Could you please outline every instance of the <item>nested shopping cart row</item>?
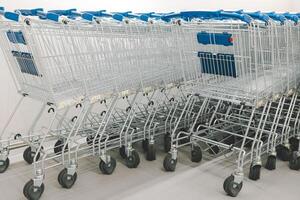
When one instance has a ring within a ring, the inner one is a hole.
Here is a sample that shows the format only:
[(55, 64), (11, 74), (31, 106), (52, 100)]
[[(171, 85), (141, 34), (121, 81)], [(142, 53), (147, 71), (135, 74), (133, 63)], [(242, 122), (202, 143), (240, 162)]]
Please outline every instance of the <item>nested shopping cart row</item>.
[[(46, 12), (41, 9), (26, 10), (22, 9), (10, 13), (1, 9), (1, 46), (18, 91), (22, 96), (8, 119), (1, 134), (0, 151), (0, 172), (5, 172), (9, 166), (9, 151), (26, 146), (23, 156), (26, 162), (33, 165), (34, 177), (24, 185), (23, 192), (27, 199), (39, 199), (44, 191), (44, 178), (47, 169), (58, 166), (63, 168), (58, 174), (58, 182), (64, 188), (71, 188), (77, 180), (77, 168), (81, 158), (91, 156), (99, 160), (99, 169), (104, 174), (112, 174), (116, 167), (116, 161), (111, 152), (117, 149), (129, 168), (137, 168), (140, 162), (140, 153), (133, 147), (140, 142), (148, 161), (155, 161), (160, 138), (163, 138), (166, 154), (163, 164), (165, 171), (175, 171), (179, 149), (190, 147), (192, 162), (201, 162), (203, 156), (213, 159), (222, 156), (227, 160), (235, 162), (237, 166), (223, 183), (225, 192), (231, 196), (237, 196), (242, 188), (245, 169), (250, 166), (248, 177), (253, 180), (259, 180), (262, 165), (269, 170), (276, 169), (276, 158), (289, 162), (290, 169), (300, 170), (299, 127), (299, 104), (298, 91), (300, 64), (300, 32), (297, 14), (283, 13), (284, 14), (237, 11), (193, 11), (163, 14), (151, 13), (111, 13), (104, 11), (53, 10)], [(36, 99), (43, 103), (27, 133), (8, 133), (9, 125), (25, 97)], [(41, 126), (44, 117), (48, 123)]]

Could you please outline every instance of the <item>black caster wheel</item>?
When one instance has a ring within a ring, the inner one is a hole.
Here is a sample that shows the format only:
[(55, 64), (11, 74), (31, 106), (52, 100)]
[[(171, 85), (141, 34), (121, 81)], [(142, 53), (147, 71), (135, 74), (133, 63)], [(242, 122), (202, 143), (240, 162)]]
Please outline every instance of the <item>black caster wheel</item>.
[(202, 158), (202, 151), (200, 147), (198, 146), (193, 146), (193, 148), (191, 152), (191, 161), (193, 162), (197, 162), (197, 163), (201, 162)]
[(164, 135), (164, 150), (167, 154), (170, 150), (171, 148), (171, 137), (170, 133), (168, 133)]
[(119, 153), (122, 158), (124, 159), (128, 156), (126, 156), (125, 147), (123, 144), (119, 149)]
[[(32, 159), (34, 159), (36, 152), (32, 152), (31, 149), (31, 147), (29, 147), (25, 149), (23, 153), (23, 157), (25, 161), (29, 164), (31, 164), (35, 161)], [(37, 160), (39, 160), (40, 156), (40, 153), (38, 153), (36, 159)]]
[(140, 158), (138, 153), (134, 150), (132, 151), (130, 156), (126, 157), (126, 166), (129, 168), (137, 168), (140, 162)]
[(289, 149), (290, 148), (288, 148), (285, 146), (281, 144), (276, 147), (277, 156), (280, 160), (285, 161), (289, 161), (290, 159), (291, 153)]
[(39, 187), (35, 187), (34, 184), (33, 180), (32, 179), (26, 183), (23, 189), (23, 193), (25, 197), (29, 200), (39, 200), (42, 195), (44, 191), (44, 184), (42, 183), (43, 184)]
[(68, 189), (72, 188), (72, 187), (75, 183), (77, 179), (77, 174), (75, 171), (74, 175), (71, 175), (67, 174), (67, 170), (66, 168), (64, 169), (59, 173), (58, 177), (58, 181), (60, 185), (64, 188)]
[(148, 151), (148, 147), (149, 141), (150, 140), (146, 139), (142, 141), (142, 147), (145, 153), (146, 152)]
[(249, 175), (249, 179), (253, 180), (257, 180), (260, 179), (261, 165), (251, 165), (250, 168)]
[(292, 154), (291, 158), (289, 162), (289, 165), (290, 169), (295, 170), (299, 170), (300, 168), (300, 157), (298, 156), (298, 152), (296, 151), (295, 150)]
[(298, 151), (299, 147), (299, 139), (298, 139), (294, 137), (293, 137), (289, 139), (290, 148), (292, 152), (297, 151)]
[(149, 144), (148, 142), (148, 145), (146, 155), (146, 160), (151, 161), (156, 160), (156, 149), (155, 144)]
[(226, 193), (228, 193), (227, 190), (228, 190), (227, 187), (229, 184), (230, 181), (231, 183), (234, 179), (234, 177), (232, 174), (231, 176), (227, 177), (223, 183), (223, 188)]
[[(60, 155), (62, 152), (64, 145), (64, 141), (60, 140), (59, 140), (55, 143), (54, 148), (54, 152), (56, 155)], [(67, 152), (68, 150), (68, 144), (67, 144), (64, 152)]]
[(116, 167), (116, 161), (115, 159), (111, 157), (110, 160), (110, 162), (106, 163), (102, 160), (100, 161), (99, 166), (100, 171), (104, 174), (105, 174), (109, 175), (113, 173)]
[(59, 184), (63, 187), (63, 182), (62, 184), (61, 178), (64, 173), (63, 174), (63, 170), (61, 171), (60, 171), (57, 177), (57, 180)]
[(243, 185), (243, 182), (239, 183), (234, 182), (234, 176), (232, 175), (228, 177), (225, 180), (223, 184), (223, 188), (224, 190), (229, 196), (236, 197), (241, 190)]
[(172, 172), (175, 171), (177, 162), (177, 159), (173, 159), (171, 154), (169, 153), (168, 153), (165, 158), (163, 164), (165, 170), (168, 171)]
[(267, 159), (267, 161), (265, 165), (265, 168), (269, 170), (275, 170), (276, 168), (276, 156), (274, 155), (269, 155)]
[(4, 173), (7, 169), (9, 166), (10, 162), (9, 158), (6, 158), (6, 160), (0, 160), (0, 173)]

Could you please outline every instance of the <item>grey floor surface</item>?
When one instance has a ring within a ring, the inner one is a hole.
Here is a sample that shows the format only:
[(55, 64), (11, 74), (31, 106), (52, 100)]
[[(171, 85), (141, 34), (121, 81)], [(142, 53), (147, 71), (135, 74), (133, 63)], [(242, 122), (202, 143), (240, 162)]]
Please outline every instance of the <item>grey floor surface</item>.
[[(143, 155), (140, 150), (141, 159), (141, 163), (137, 169), (129, 169), (124, 165), (122, 160), (116, 153), (114, 154), (118, 161), (116, 171), (111, 175), (104, 175), (99, 172), (98, 167), (98, 160), (91, 157), (80, 160), (78, 172), (78, 180), (72, 189), (68, 190), (61, 188), (57, 181), (57, 175), (61, 169), (61, 167), (49, 169), (46, 173), (45, 186), (46, 188), (41, 200), (65, 200), (69, 199), (76, 200), (117, 200), (121, 199), (132, 200), (155, 200), (159, 199), (186, 200), (211, 200), (234, 199), (226, 195), (222, 188), (223, 180), (233, 171), (233, 164), (225, 161), (224, 159), (217, 159), (210, 161), (205, 161), (199, 164), (192, 163), (189, 159), (187, 153), (180, 153), (176, 171), (172, 173), (165, 172), (162, 167), (162, 162), (165, 154), (161, 152), (158, 153), (157, 160), (150, 162), (145, 160)], [(262, 170), (261, 180), (257, 181), (252, 181), (245, 178), (243, 188), (240, 194), (235, 199), (244, 200), (300, 200), (300, 171), (293, 171), (289, 169), (287, 163), (278, 161), (276, 170), (272, 171)], [(8, 171), (4, 174), (0, 174), (0, 200), (19, 200), (24, 199), (22, 192), (23, 184), (31, 178), (32, 168), (21, 161), (16, 162), (13, 158), (12, 163)]]

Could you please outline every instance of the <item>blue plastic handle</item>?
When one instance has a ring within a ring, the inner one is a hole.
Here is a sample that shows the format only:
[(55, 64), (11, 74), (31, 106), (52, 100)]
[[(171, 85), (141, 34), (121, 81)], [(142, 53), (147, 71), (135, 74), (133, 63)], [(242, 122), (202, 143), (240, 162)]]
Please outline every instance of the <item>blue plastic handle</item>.
[(92, 18), (97, 17), (111, 17), (114, 15), (110, 13), (105, 12), (107, 11), (105, 10), (102, 10), (98, 11), (84, 11), (82, 15), (86, 16), (88, 16), (83, 14), (87, 14), (89, 15), (94, 17)]
[(162, 16), (166, 15), (175, 14), (175, 12), (161, 13), (154, 13), (154, 12), (152, 13), (158, 15)]
[(83, 14), (82, 13), (75, 11), (70, 12), (72, 13), (72, 15), (68, 15), (69, 18), (74, 18), (79, 17)]
[(46, 19), (57, 22), (59, 21), (59, 15), (54, 13), (48, 12), (46, 15)]
[(16, 12), (20, 12), (21, 15), (26, 16), (39, 16), (37, 15), (41, 12), (43, 12), (43, 8), (38, 8), (34, 9), (20, 9), (16, 10)]
[(152, 13), (148, 16), (151, 18), (157, 19), (161, 19), (162, 15), (157, 13)]
[[(243, 9), (239, 9), (241, 10), (231, 11), (227, 11), (227, 10), (224, 12), (230, 12), (239, 13), (240, 14), (245, 13)], [(224, 11), (223, 9), (222, 11)]]
[(87, 13), (94, 16), (99, 17), (103, 16), (103, 12), (104, 13), (107, 11), (105, 10), (100, 10), (98, 11), (85, 11), (82, 13)]
[(245, 14), (249, 15), (251, 18), (263, 21), (263, 22), (268, 23), (270, 19), (270, 18), (269, 16), (265, 14), (260, 12), (261, 11), (256, 11), (258, 12), (246, 12)]
[(146, 13), (136, 13), (140, 15), (144, 15), (151, 16), (149, 15), (156, 13), (154, 12), (150, 12)]
[(129, 18), (134, 18), (147, 22), (149, 18), (147, 15), (134, 14), (130, 11), (127, 12), (117, 13), (116, 14), (124, 15), (122, 16)]
[(82, 18), (89, 21), (93, 21), (94, 19), (94, 17), (99, 17), (103, 16), (103, 13), (107, 11), (105, 10), (101, 10), (99, 11), (84, 11), (81, 16)]
[(82, 18), (88, 21), (93, 21), (94, 17), (94, 15), (87, 13), (83, 13), (81, 16)]
[(127, 11), (125, 12), (112, 12), (112, 14), (120, 14), (124, 16), (124, 17), (128, 17), (132, 12), (133, 11)]
[(181, 18), (188, 21), (195, 18), (202, 19), (238, 19), (247, 23), (251, 23), (252, 19), (249, 15), (236, 13), (226, 12), (220, 10), (218, 11), (189, 11), (171, 14), (169, 15), (162, 16), (161, 19), (168, 22), (172, 18)]
[(0, 11), (4, 11), (5, 10), (4, 7), (0, 7)]
[[(138, 19), (144, 21), (146, 20), (142, 20), (141, 17), (141, 15), (134, 14), (128, 13), (127, 16), (129, 18), (133, 18)], [(147, 20), (146, 21), (148, 21), (148, 17)]]
[(172, 20), (170, 19), (177, 18), (182, 18), (182, 17), (181, 13), (172, 13), (174, 14), (169, 14), (163, 15), (155, 14), (155, 15), (153, 14), (149, 17), (159, 18), (164, 21), (166, 22), (170, 22)]
[(4, 12), (4, 16), (5, 18), (13, 21), (17, 21), (18, 23), (19, 19), (19, 14), (12, 12)]
[(288, 19), (294, 22), (296, 23), (294, 24), (298, 24), (299, 21), (299, 17), (297, 15), (288, 13), (284, 13), (283, 15)]
[(224, 11), (227, 12), (242, 14), (246, 14), (250, 16), (251, 18), (259, 20), (264, 22), (267, 23), (269, 22), (270, 18), (269, 16), (259, 11), (255, 12), (245, 12), (241, 9), (242, 10), (232, 11)]
[(284, 24), (286, 20), (286, 19), (287, 18), (282, 15), (277, 14), (274, 12), (270, 12), (272, 13), (266, 13), (269, 17), (276, 21), (278, 21), (282, 24)]
[(162, 18), (163, 16), (167, 16), (163, 19), (165, 19), (165, 21), (170, 21), (170, 19), (166, 19), (169, 17), (167, 17), (168, 15), (172, 16), (170, 15), (175, 14), (174, 12), (164, 13), (160, 13), (150, 12), (148, 13), (138, 13), (138, 14), (146, 16), (149, 18), (157, 19), (158, 20)]
[(61, 16), (61, 15), (66, 16), (73, 16), (75, 14), (76, 16), (76, 13), (77, 9), (68, 9), (66, 10), (51, 10), (47, 12), (52, 13), (54, 13)]
[(112, 18), (118, 21), (123, 21), (123, 17), (124, 19), (123, 15), (119, 14), (115, 14), (111, 16), (113, 17)]
[(223, 18), (223, 17), (231, 19), (238, 19), (248, 24), (250, 24), (252, 22), (252, 18), (249, 15), (245, 14), (232, 13), (226, 12), (221, 11), (220, 13), (220, 17)]
[(220, 12), (222, 11), (189, 11), (185, 12), (181, 12), (180, 14), (182, 18), (188, 21), (189, 21), (195, 18), (206, 19), (213, 19), (220, 18)]
[(110, 17), (118, 21), (122, 21), (124, 17), (123, 15), (117, 13), (117, 14), (108, 13), (104, 10), (100, 10), (102, 11), (84, 11), (82, 15), (80, 16), (84, 19), (91, 21), (95, 18), (93, 17)]
[(21, 9), (14, 11), (17, 13), (19, 13), (24, 16), (37, 16), (41, 19), (46, 19), (46, 13), (44, 13), (43, 8), (38, 8), (34, 9)]
[(46, 17), (49, 21), (50, 20), (58, 22), (59, 18), (59, 16), (65, 16), (71, 19), (74, 19), (79, 16), (82, 16), (82, 13), (77, 12), (77, 10), (75, 9), (70, 9), (66, 10), (52, 10), (48, 11), (47, 15), (46, 13)]
[[(167, 15), (167, 14), (161, 14), (153, 12), (148, 12), (150, 13), (138, 13), (136, 14), (140, 15), (140, 19), (144, 21), (148, 21), (150, 17), (151, 18), (156, 19), (158, 19), (156, 20), (161, 19), (162, 16)], [(168, 13), (168, 14), (172, 14), (173, 13)]]
[(148, 22), (149, 18), (147, 15), (142, 15), (144, 14), (140, 15), (139, 19), (140, 17), (140, 20), (147, 22)]

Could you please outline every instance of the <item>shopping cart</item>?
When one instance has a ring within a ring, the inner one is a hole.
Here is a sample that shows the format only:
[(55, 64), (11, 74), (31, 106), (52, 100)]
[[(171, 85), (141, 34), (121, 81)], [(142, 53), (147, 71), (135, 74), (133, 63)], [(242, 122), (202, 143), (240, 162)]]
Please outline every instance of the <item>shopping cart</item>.
[[(193, 88), (193, 93), (206, 98), (219, 100), (217, 106), (213, 106), (212, 113), (210, 119), (203, 122), (196, 117), (189, 128), (176, 134), (176, 125), (172, 134), (170, 153), (165, 157), (164, 166), (167, 171), (174, 171), (177, 160), (177, 149), (182, 146), (179, 141), (190, 137), (190, 142), (184, 144), (192, 144), (192, 161), (202, 161), (202, 151), (195, 141), (200, 141), (204, 145), (203, 149), (211, 154), (219, 155), (233, 151), (232, 155), (237, 153), (237, 170), (224, 181), (224, 189), (230, 196), (236, 196), (242, 188), (243, 168), (247, 163), (251, 163), (250, 168), (249, 178), (255, 180), (260, 179), (261, 156), (266, 153), (270, 154), (267, 161), (266, 168), (275, 169), (276, 155), (275, 146), (279, 158), (285, 160), (289, 159), (289, 151), (288, 144), (291, 122), (298, 123), (298, 109), (296, 105), (297, 97), (296, 90), (298, 82), (296, 74), (299, 70), (294, 59), (295, 54), (289, 52), (294, 48), (291, 42), (290, 22), (285, 23), (286, 17), (271, 12), (268, 16), (259, 12), (246, 14), (242, 12), (222, 14), (222, 10), (217, 12), (184, 12), (161, 17), (165, 20), (186, 20), (191, 22), (181, 24), (183, 30), (181, 38), (186, 47), (186, 54), (198, 51), (200, 62), (190, 63), (201, 68), (201, 78), (197, 79), (198, 83), (197, 87)], [(230, 106), (225, 110), (221, 108), (224, 103)], [(239, 21), (225, 21), (229, 18), (239, 19)], [(202, 109), (198, 109), (198, 116), (202, 115)], [(280, 26), (269, 18), (280, 22)], [(190, 102), (187, 101), (185, 108), (189, 107)], [(198, 45), (195, 39), (197, 34)], [(184, 116), (184, 111), (181, 116)]]
[[(120, 148), (120, 155), (126, 159), (126, 165), (131, 168), (137, 167), (139, 163), (139, 155), (132, 147), (133, 142), (144, 141), (144, 147), (147, 151), (148, 160), (155, 160), (154, 138), (164, 133), (166, 123), (162, 123), (167, 116), (167, 110), (174, 100), (173, 88), (179, 88), (185, 81), (194, 79), (196, 75), (195, 70), (181, 63), (181, 56), (173, 39), (178, 30), (171, 24), (149, 24), (145, 22), (143, 15), (135, 15), (126, 13), (128, 19), (123, 20), (125, 13), (111, 14), (104, 11), (94, 12), (89, 11), (80, 13), (75, 10), (55, 10), (45, 13), (41, 8), (32, 10), (18, 10), (14, 12), (1, 12), (5, 18), (1, 22), (1, 38), (2, 48), (9, 65), (19, 93), (44, 102), (43, 108), (37, 117), (28, 135), (17, 135), (13, 138), (1, 140), (3, 167), (3, 173), (9, 165), (8, 154), (12, 142), (20, 141), (29, 146), (24, 153), (24, 159), (29, 163), (33, 163), (35, 177), (24, 186), (24, 195), (29, 199), (36, 199), (40, 197), (44, 190), (43, 180), (46, 169), (60, 165), (65, 166), (58, 176), (58, 180), (62, 187), (71, 188), (76, 181), (77, 177), (76, 169), (78, 164), (78, 159), (92, 155), (100, 158), (99, 169), (106, 174), (112, 174), (116, 165), (115, 159), (107, 154), (108, 150)], [(46, 106), (51, 118), (47, 127), (41, 130), (36, 130), (34, 126), (45, 112)], [(19, 102), (5, 128), (8, 126), (20, 104)], [(176, 96), (181, 100), (179, 92)], [(1, 137), (5, 137), (5, 129)], [(129, 21), (129, 15), (134, 18)], [(87, 138), (84, 143), (81, 138)]]

